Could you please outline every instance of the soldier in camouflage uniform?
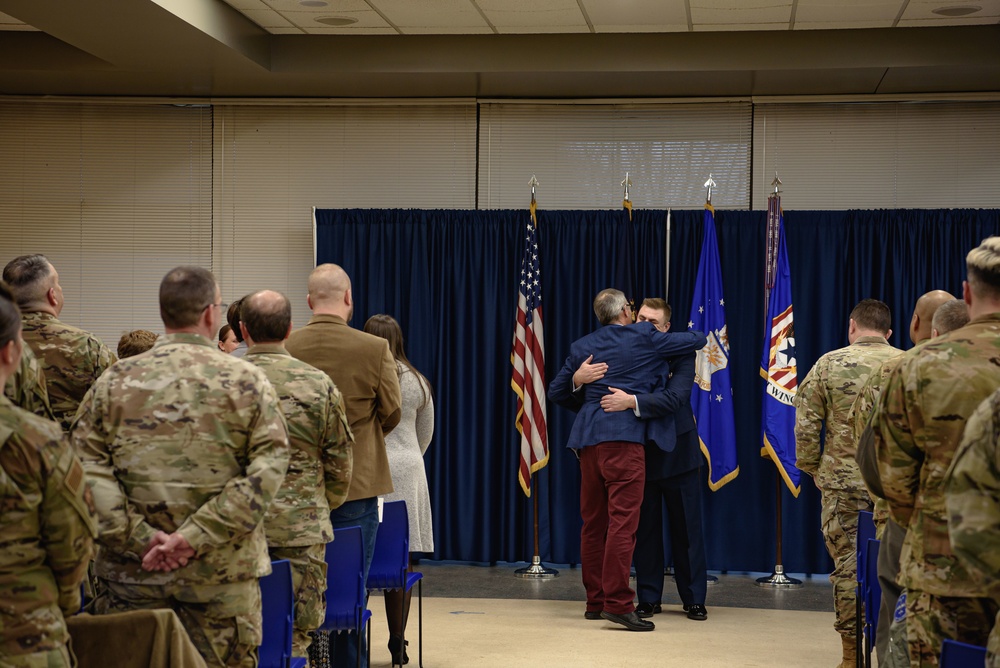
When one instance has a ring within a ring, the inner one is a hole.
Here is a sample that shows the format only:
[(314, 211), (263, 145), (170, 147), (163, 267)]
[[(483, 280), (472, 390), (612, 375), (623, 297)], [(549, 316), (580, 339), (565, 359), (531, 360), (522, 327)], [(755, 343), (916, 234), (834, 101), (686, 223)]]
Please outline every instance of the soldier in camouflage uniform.
[(261, 291), (245, 297), (241, 304), (240, 321), (243, 338), (249, 346), (245, 359), (261, 368), (276, 390), (288, 428), (290, 445), (290, 462), (286, 478), (268, 512), (264, 524), (271, 560), (288, 559), (291, 566), (296, 599), (293, 656), (306, 657), (311, 640), (308, 632), (317, 630), (325, 618), (326, 565), (325, 560), (326, 544), (334, 539), (329, 510), (339, 507), (346, 499), (351, 479), (353, 435), (347, 420), (341, 395), (327, 374), (304, 362), (294, 359), (282, 345), (291, 330), (291, 306), (285, 295), (272, 291)]
[[(962, 440), (946, 475), (946, 499), (950, 540), (955, 554), (975, 580), (982, 586), (996, 605), (1000, 605), (1000, 446), (1000, 390), (984, 401), (968, 420)], [(998, 614), (987, 643), (989, 668), (1000, 668), (1000, 614)]]
[[(71, 668), (72, 662), (64, 616), (80, 611), (80, 587), (92, 552), (96, 526), (82, 466), (58, 426), (13, 405), (6, 397), (0, 396), (0, 525), (0, 653), (0, 665), (10, 668)], [(19, 353), (24, 346), (20, 336), (20, 315), (6, 286), (0, 286), (0, 385), (17, 369)]]
[[(849, 422), (853, 427), (858, 442), (857, 461), (862, 476), (874, 502), (874, 516), (876, 527), (876, 538), (881, 541), (878, 557), (878, 580), (881, 587), (881, 603), (876, 635), (876, 653), (880, 663), (885, 663), (889, 642), (889, 636), (897, 601), (903, 589), (895, 582), (899, 571), (899, 558), (906, 530), (891, 519), (878, 474), (872, 432), (869, 423), (885, 380), (904, 358), (905, 354), (888, 360), (872, 372), (856, 399)], [(910, 338), (917, 348), (932, 337), (957, 329), (968, 322), (968, 306), (944, 290), (934, 290), (923, 295), (917, 300), (910, 326)], [(949, 305), (946, 310), (955, 316), (938, 321), (936, 314), (945, 304)]]
[(44, 374), (37, 359), (29, 346), (23, 346), (19, 366), (6, 382), (4, 394), (14, 405), (45, 419), (55, 421), (49, 401), (47, 387)]
[(22, 313), (23, 337), (38, 358), (45, 376), (51, 411), (64, 430), (68, 430), (81, 400), (97, 378), (116, 361), (115, 355), (93, 334), (61, 322), (58, 318), (64, 304), (63, 291), (58, 279), (58, 272), (42, 254), (19, 256), (8, 263), (3, 272), (3, 279), (12, 287)]
[(255, 666), (261, 637), (261, 607), (258, 578), (271, 571), (262, 521), (283, 480), (288, 464), (288, 437), (275, 392), (260, 369), (218, 352), (213, 339), (220, 323), (220, 292), (211, 273), (198, 267), (180, 267), (169, 272), (160, 285), (160, 308), (166, 331), (151, 350), (113, 365), (92, 387), (81, 405), (70, 436), (84, 463), (97, 509), (100, 531), (96, 573), (102, 586), (94, 607), (98, 613), (172, 607), (209, 666)]
[(943, 639), (950, 638), (981, 645), (985, 644), (997, 607), (982, 584), (971, 577), (967, 568), (955, 555), (949, 542), (943, 479), (958, 446), (967, 417), (1000, 385), (1000, 246), (1000, 237), (990, 237), (967, 255), (968, 278), (963, 287), (963, 298), (969, 305), (970, 322), (966, 326), (924, 344), (918, 354), (909, 354), (888, 378), (878, 402), (878, 424), (874, 434), (879, 473), (892, 518), (907, 529), (902, 550), (898, 583), (907, 589), (906, 615), (908, 649), (912, 666), (937, 666)]
[[(859, 391), (874, 367), (903, 352), (887, 344), (892, 316), (887, 306), (878, 300), (865, 299), (851, 311), (848, 335), (850, 346), (826, 353), (814, 365), (799, 388), (796, 398), (796, 467), (813, 477), (822, 495), (822, 528), (828, 551), (834, 562), (834, 569), (830, 577), (834, 589), (835, 628), (842, 636), (843, 658), (842, 667), (853, 667), (856, 661), (857, 625), (854, 590), (856, 581), (856, 544), (858, 511), (872, 509), (871, 500), (863, 483), (855, 461), (856, 441), (847, 417)], [(825, 422), (827, 438), (821, 448), (820, 435)]]

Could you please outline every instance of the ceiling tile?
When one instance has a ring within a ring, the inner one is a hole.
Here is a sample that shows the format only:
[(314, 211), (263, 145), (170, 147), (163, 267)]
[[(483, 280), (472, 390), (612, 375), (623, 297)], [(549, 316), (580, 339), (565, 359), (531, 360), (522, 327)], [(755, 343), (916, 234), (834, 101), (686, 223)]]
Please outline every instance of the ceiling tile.
[[(380, 15), (374, 11), (368, 9), (364, 11), (346, 11), (342, 10), (319, 12), (290, 11), (283, 14), (294, 25), (306, 30), (311, 34), (338, 34), (345, 29), (349, 32), (356, 32), (361, 29), (374, 28), (387, 28), (391, 33), (396, 33), (395, 29), (388, 25)], [(357, 19), (357, 22), (347, 26), (329, 26), (316, 20), (325, 17), (345, 17)], [(332, 29), (336, 32), (331, 33), (321, 32), (327, 29)], [(381, 34), (376, 31), (370, 34)]]
[(693, 32), (723, 32), (746, 31), (786, 31), (790, 28), (787, 20), (782, 22), (746, 24), (742, 23), (730, 24), (695, 23), (693, 26)]
[(372, 4), (391, 22), (405, 32), (410, 33), (418, 30), (425, 33), (460, 34), (467, 31), (461, 29), (476, 29), (469, 32), (480, 33), (484, 27), (487, 32), (492, 32), (487, 23), (469, 0), (436, 0), (432, 2), (409, 0), (372, 0)]
[(571, 34), (588, 33), (591, 31), (585, 22), (580, 25), (544, 25), (536, 24), (520, 26), (512, 26), (496, 25), (497, 31), (501, 34)]
[(690, 0), (692, 21), (695, 27), (705, 24), (720, 25), (751, 25), (787, 22), (791, 19), (792, 0), (763, 0), (750, 6), (741, 0)]
[[(904, 25), (904, 20), (909, 25), (928, 25), (927, 21), (933, 21), (935, 25), (969, 25), (996, 22), (997, 17), (1000, 17), (1000, 0), (975, 0), (967, 2), (957, 2), (946, 0), (911, 0), (901, 18), (899, 25)], [(975, 6), (983, 8), (975, 13), (960, 17), (950, 17), (934, 14), (932, 10), (949, 6)], [(914, 20), (920, 20), (920, 23), (909, 23)]]
[(609, 24), (605, 24), (594, 22), (594, 28), (596, 33), (665, 33), (688, 32), (688, 27), (686, 23), (674, 24), (661, 23), (655, 24), (627, 24), (621, 23)]
[(315, 12), (322, 12), (329, 16), (332, 13), (358, 11), (370, 11), (371, 7), (363, 0), (326, 0), (328, 5), (321, 7), (313, 7), (303, 6), (299, 0), (263, 0), (274, 9), (281, 12), (300, 12), (304, 11)]
[(257, 9), (255, 10), (267, 9), (268, 7), (263, 0), (223, 0), (229, 5), (238, 10), (244, 10)]
[(277, 28), (292, 27), (293, 24), (279, 13), (270, 9), (264, 9), (260, 10), (243, 10), (242, 13), (258, 25), (264, 28)]
[(687, 16), (684, 0), (582, 0), (582, 4), (595, 28), (604, 32), (648, 32), (677, 31), (679, 26), (683, 26), (683, 30), (687, 31)]
[(461, 35), (488, 34), (493, 34), (493, 30), (485, 23), (480, 26), (442, 26), (438, 25), (424, 26), (398, 26), (403, 34), (409, 34), (413, 35), (422, 34)]
[(876, 21), (852, 20), (845, 19), (838, 21), (811, 21), (809, 22), (796, 20), (794, 27), (795, 30), (817, 30), (850, 29), (887, 28), (892, 27), (893, 19), (878, 20)]
[(396, 30), (390, 27), (359, 27), (356, 25), (345, 27), (332, 27), (324, 26), (320, 28), (311, 27), (306, 29), (309, 34), (314, 35), (340, 35), (349, 34), (380, 35), (389, 34), (394, 35), (398, 34)]
[(799, 0), (796, 10), (795, 21), (797, 27), (800, 22), (854, 23), (861, 22), (887, 21), (891, 24), (899, 12), (902, 0)]
[(977, 16), (963, 17), (943, 17), (908, 19), (900, 19), (897, 25), (899, 27), (936, 27), (953, 26), (976, 25), (990, 25), (1000, 22), (1000, 15), (984, 16)]
[[(478, 0), (478, 4), (492, 24), (502, 32), (531, 32), (536, 33), (590, 31), (587, 23), (575, 0)], [(566, 30), (574, 27), (577, 30)]]

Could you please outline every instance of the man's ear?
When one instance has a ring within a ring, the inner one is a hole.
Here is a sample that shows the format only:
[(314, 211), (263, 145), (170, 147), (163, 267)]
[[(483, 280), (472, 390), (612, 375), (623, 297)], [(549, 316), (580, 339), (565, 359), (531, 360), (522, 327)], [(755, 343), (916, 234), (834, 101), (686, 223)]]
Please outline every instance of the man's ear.
[(971, 288), (967, 280), (963, 281), (963, 299), (967, 305), (971, 306), (971, 297), (972, 293)]
[(55, 295), (55, 288), (53, 287), (47, 290), (46, 295), (46, 300), (50, 306), (55, 307), (58, 305), (58, 301)]
[(353, 303), (353, 298), (352, 289), (348, 288), (345, 292), (344, 302), (347, 306), (351, 306)]
[(18, 344), (17, 339), (12, 339), (0, 348), (0, 362), (4, 366), (13, 367), (15, 359), (17, 356), (17, 348)]
[(311, 295), (307, 294), (307, 304), (310, 310), (313, 310), (314, 307), (311, 299)]
[(252, 339), (249, 335), (248, 331), (244, 322), (241, 320), (239, 324), (242, 337), (241, 338), (245, 341), (249, 343)]

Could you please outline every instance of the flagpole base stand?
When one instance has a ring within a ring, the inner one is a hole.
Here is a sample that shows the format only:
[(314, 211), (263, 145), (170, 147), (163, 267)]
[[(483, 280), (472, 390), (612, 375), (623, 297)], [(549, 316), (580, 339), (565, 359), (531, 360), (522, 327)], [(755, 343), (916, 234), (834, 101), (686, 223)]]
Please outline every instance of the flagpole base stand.
[(541, 562), (537, 555), (533, 557), (531, 566), (525, 568), (517, 569), (514, 573), (516, 577), (526, 579), (545, 579), (558, 577), (559, 573), (558, 570), (545, 567)]
[(779, 589), (789, 589), (800, 588), (803, 586), (801, 580), (785, 576), (782, 565), (776, 565), (774, 573), (768, 577), (758, 578), (756, 581), (756, 586)]

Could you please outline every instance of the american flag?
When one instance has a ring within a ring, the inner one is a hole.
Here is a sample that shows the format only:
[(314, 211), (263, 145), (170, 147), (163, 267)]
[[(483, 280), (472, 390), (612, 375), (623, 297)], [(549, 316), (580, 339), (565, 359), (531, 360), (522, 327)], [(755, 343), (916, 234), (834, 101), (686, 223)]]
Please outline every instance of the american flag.
[(540, 274), (537, 237), (537, 222), (534, 200), (531, 205), (531, 217), (525, 231), (525, 242), (520, 274), (517, 319), (511, 356), (513, 367), (511, 387), (518, 396), (516, 426), (520, 434), (520, 460), (518, 477), (522, 488), (527, 496), (531, 496), (531, 475), (545, 466), (548, 462), (545, 391), (544, 346)]

